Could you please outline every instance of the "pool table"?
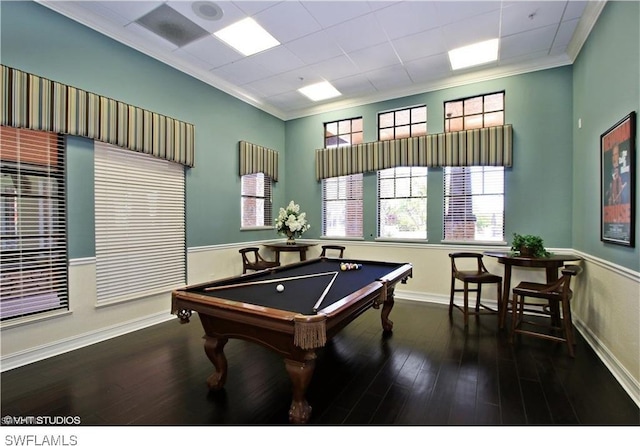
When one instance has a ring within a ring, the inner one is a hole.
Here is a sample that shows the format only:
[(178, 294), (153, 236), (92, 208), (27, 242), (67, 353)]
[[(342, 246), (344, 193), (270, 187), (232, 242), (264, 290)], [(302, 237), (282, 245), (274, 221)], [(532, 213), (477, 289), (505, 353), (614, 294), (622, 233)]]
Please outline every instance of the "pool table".
[[(216, 369), (206, 382), (211, 390), (218, 390), (224, 386), (227, 374), (227, 362), (223, 349), (230, 337), (257, 343), (282, 355), (293, 387), (289, 418), (291, 423), (307, 423), (311, 415), (311, 407), (306, 400), (305, 395), (314, 370), (317, 349), (321, 348), (344, 327), (369, 308), (381, 308), (382, 330), (391, 331), (394, 323), (388, 317), (394, 303), (394, 289), (398, 282), (405, 283), (412, 274), (412, 264), (360, 260), (334, 259), (322, 257), (257, 272), (177, 289), (172, 292), (172, 314), (176, 314), (181, 322), (188, 322), (193, 312), (197, 312), (205, 333), (204, 350)], [(342, 270), (341, 263), (354, 263), (362, 266), (358, 269)]]

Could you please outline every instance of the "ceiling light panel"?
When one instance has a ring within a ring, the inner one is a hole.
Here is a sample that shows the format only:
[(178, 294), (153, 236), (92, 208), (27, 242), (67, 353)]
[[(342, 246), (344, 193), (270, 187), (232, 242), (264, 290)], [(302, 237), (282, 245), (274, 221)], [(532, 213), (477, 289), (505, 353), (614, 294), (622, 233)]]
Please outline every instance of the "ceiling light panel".
[(452, 69), (455, 70), (483, 64), (497, 60), (498, 56), (498, 45), (499, 39), (491, 39), (489, 40), (462, 47), (449, 51), (449, 57)]
[(279, 45), (281, 44), (254, 20), (248, 17), (218, 31), (214, 35), (245, 56), (249, 56)]
[(314, 101), (319, 101), (339, 96), (342, 94), (334, 87), (328, 82), (320, 82), (299, 89), (298, 91), (309, 98)]

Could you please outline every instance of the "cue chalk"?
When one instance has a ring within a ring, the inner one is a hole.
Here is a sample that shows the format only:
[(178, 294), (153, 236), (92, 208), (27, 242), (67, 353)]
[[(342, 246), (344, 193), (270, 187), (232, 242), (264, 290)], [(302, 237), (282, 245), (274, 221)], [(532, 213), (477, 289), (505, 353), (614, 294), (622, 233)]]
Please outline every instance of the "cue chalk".
[(328, 285), (325, 289), (313, 308), (314, 313), (316, 313), (321, 305), (323, 300), (329, 291), (333, 284), (338, 274), (338, 272), (333, 272), (334, 275), (332, 279)]

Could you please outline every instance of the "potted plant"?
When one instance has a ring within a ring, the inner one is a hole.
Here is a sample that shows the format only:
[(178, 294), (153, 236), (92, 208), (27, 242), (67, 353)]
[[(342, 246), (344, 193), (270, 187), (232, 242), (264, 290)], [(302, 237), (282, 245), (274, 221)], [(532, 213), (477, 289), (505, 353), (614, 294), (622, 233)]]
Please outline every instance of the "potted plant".
[(515, 233), (512, 235), (514, 236), (511, 248), (511, 250), (519, 252), (522, 257), (547, 257), (551, 254), (544, 248), (544, 243), (541, 237), (534, 235), (523, 235)]

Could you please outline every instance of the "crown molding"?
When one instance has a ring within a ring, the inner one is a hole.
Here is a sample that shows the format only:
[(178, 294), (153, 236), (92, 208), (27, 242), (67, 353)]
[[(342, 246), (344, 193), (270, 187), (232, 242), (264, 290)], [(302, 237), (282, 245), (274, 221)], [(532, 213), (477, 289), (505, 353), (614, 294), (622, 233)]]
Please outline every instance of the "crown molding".
[(588, 1), (587, 5), (565, 54), (507, 66), (500, 66), (416, 85), (406, 88), (386, 91), (361, 97), (334, 101), (286, 112), (262, 101), (245, 90), (215, 76), (209, 71), (184, 62), (147, 46), (142, 40), (132, 36), (127, 37), (120, 35), (121, 29), (98, 21), (93, 14), (80, 11), (70, 5), (74, 2), (61, 2), (49, 0), (34, 0), (38, 3), (68, 18), (159, 61), (284, 121), (382, 101), (490, 80), (573, 64), (587, 38), (608, 0), (598, 0)]
[(587, 4), (570, 42), (567, 48), (567, 55), (571, 58), (571, 63), (575, 62), (578, 55), (599, 17), (607, 2), (607, 0), (592, 0), (587, 2)]

